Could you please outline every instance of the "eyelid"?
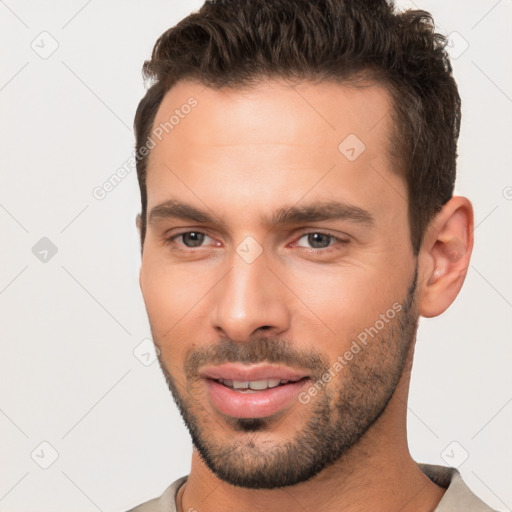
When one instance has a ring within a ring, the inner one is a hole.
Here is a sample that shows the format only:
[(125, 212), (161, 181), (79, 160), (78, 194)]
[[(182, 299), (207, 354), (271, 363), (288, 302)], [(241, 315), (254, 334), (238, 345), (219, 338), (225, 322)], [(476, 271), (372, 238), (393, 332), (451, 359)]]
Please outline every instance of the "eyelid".
[[(198, 229), (189, 229), (176, 233), (170, 236), (164, 235), (165, 241), (166, 244), (170, 244), (175, 242), (175, 240), (185, 234), (192, 233), (202, 234), (210, 238), (215, 239), (205, 231), (202, 231)], [(183, 244), (178, 244), (186, 250), (190, 250), (190, 251), (204, 248), (207, 247), (202, 245), (194, 248), (192, 247), (188, 247)]]
[[(295, 235), (295, 241), (292, 245), (299, 247), (308, 251), (318, 253), (322, 252), (325, 253), (335, 248), (338, 244), (345, 245), (350, 242), (350, 237), (347, 235), (342, 236), (333, 234), (327, 231), (320, 229), (309, 229)], [(310, 234), (320, 234), (331, 238), (335, 240), (335, 243), (333, 243), (324, 248), (320, 248), (318, 249), (310, 247), (303, 247), (297, 245), (299, 240), (305, 236)]]
[(302, 228), (293, 233), (293, 237), (301, 237), (307, 234), (321, 234), (332, 237), (338, 239), (343, 239), (344, 236), (347, 240), (351, 238), (348, 234), (339, 232), (334, 233), (328, 229), (324, 228)]
[[(335, 246), (341, 244), (342, 246), (348, 244), (350, 241), (350, 235), (343, 234), (344, 236), (335, 235), (327, 231), (320, 229), (308, 228), (293, 234), (295, 240), (292, 245), (313, 253), (324, 253), (328, 252), (332, 249), (335, 250)], [(297, 244), (300, 239), (309, 234), (318, 234), (325, 235), (337, 241), (324, 248), (311, 248), (299, 246)], [(167, 236), (165, 239), (166, 244), (174, 243), (176, 239), (185, 234), (192, 233), (197, 233), (202, 234), (212, 239), (215, 239), (205, 231), (204, 231), (189, 228), (189, 229), (176, 233), (171, 236)], [(203, 245), (196, 247), (188, 247), (183, 244), (178, 244), (186, 251), (195, 251), (199, 249), (203, 249), (208, 246)]]

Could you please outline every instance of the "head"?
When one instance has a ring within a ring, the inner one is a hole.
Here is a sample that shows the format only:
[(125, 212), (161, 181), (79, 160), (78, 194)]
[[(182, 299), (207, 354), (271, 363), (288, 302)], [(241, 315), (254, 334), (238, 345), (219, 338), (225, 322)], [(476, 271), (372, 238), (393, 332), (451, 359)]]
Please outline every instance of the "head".
[[(385, 1), (360, 2), (337, 0), (219, 0), (208, 3), (160, 36), (143, 70), (152, 83), (136, 112), (137, 170), (143, 206), (138, 221), (142, 249), (141, 286), (162, 370), (204, 463), (223, 480), (244, 487), (280, 487), (308, 480), (352, 450), (385, 415), (411, 361), (418, 316), (438, 316), (452, 303), (464, 281), (472, 246), (472, 209), (468, 200), (453, 196), (457, 140), (460, 122), (460, 102), (441, 34), (435, 34), (432, 19), (425, 11), (397, 12)], [(297, 382), (283, 385), (281, 407), (251, 406), (245, 391), (224, 390), (217, 369), (230, 366), (228, 371), (292, 372)], [(403, 417), (386, 419), (387, 423), (403, 423)], [(246, 395), (237, 407), (235, 395)]]

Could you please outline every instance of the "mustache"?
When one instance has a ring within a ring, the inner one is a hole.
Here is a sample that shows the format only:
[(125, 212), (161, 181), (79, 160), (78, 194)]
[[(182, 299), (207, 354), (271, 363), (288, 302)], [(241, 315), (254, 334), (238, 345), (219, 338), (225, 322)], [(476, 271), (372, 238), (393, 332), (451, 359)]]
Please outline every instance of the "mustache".
[(290, 340), (279, 338), (260, 337), (244, 343), (236, 342), (229, 338), (221, 338), (216, 344), (198, 348), (190, 348), (186, 353), (184, 368), (186, 376), (191, 379), (197, 378), (200, 367), (207, 365), (218, 365), (227, 363), (256, 364), (260, 363), (279, 364), (303, 370), (314, 375), (324, 373), (330, 367), (328, 358), (311, 349), (307, 350), (298, 350)]
[[(332, 363), (327, 357), (311, 349), (299, 350), (291, 339), (265, 336), (259, 336), (244, 342), (237, 342), (227, 337), (220, 338), (217, 343), (197, 348), (191, 347), (185, 354), (184, 370), (187, 379), (197, 379), (201, 367), (207, 365), (218, 365), (226, 363), (256, 364), (260, 363), (279, 364), (303, 370), (315, 378), (319, 378), (328, 371)], [(416, 262), (413, 277), (408, 289), (405, 300), (401, 301), (403, 305), (403, 313), (406, 317), (415, 305), (418, 276), (418, 263)]]

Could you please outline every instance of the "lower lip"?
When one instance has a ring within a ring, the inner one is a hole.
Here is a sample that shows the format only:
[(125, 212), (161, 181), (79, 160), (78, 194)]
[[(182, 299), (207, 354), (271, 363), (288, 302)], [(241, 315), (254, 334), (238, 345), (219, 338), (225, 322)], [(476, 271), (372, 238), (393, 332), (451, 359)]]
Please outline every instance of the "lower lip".
[(260, 418), (269, 416), (278, 412), (285, 408), (295, 401), (302, 388), (306, 386), (309, 379), (303, 379), (299, 381), (259, 391), (240, 392), (226, 386), (212, 379), (205, 379), (207, 384), (209, 400), (214, 407), (220, 412), (226, 415), (239, 418)]

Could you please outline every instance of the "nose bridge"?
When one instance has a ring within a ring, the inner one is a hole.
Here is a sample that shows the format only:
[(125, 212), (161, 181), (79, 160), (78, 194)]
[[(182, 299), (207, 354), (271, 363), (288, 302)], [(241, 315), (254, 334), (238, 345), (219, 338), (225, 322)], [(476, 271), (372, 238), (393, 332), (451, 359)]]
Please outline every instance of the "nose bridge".
[(274, 275), (267, 267), (270, 259), (263, 252), (261, 247), (255, 245), (253, 240), (249, 240), (240, 244), (233, 253), (230, 259), (230, 270), (218, 285), (212, 318), (212, 325), (217, 329), (221, 329), (227, 336), (236, 341), (247, 341), (258, 328), (264, 327), (279, 332), (288, 329), (289, 314), (286, 305), (286, 298)]

